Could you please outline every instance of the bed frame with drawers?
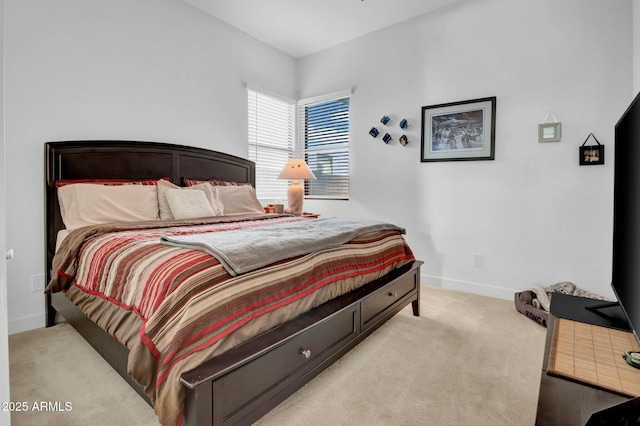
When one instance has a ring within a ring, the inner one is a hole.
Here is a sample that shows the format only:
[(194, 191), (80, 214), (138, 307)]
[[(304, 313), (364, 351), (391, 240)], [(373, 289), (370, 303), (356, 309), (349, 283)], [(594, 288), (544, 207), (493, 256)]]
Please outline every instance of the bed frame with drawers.
[[(197, 368), (182, 375), (181, 381), (187, 389), (183, 425), (210, 425), (251, 424), (268, 412), (346, 353), (385, 322), (411, 302), (414, 316), (420, 315), (420, 261), (415, 261), (350, 293), (330, 301), (235, 348), (207, 361)], [(247, 160), (215, 151), (166, 143), (121, 141), (66, 141), (45, 143), (45, 254), (47, 275), (49, 279), (57, 233), (63, 227), (54, 181), (61, 179), (143, 179), (169, 177), (175, 182), (182, 182), (182, 178), (228, 180), (255, 183), (255, 164)], [(127, 349), (89, 319), (61, 293), (46, 294), (46, 326), (55, 325), (57, 313), (73, 326), (138, 393), (149, 402), (141, 387), (127, 375)]]

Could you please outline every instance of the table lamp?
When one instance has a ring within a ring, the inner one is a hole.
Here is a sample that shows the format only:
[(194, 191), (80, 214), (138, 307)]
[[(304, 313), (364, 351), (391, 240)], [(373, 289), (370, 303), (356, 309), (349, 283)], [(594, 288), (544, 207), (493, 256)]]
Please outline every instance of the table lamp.
[(288, 207), (293, 215), (298, 215), (302, 214), (304, 195), (304, 186), (300, 184), (299, 180), (303, 180), (307, 179), (314, 180), (316, 177), (303, 159), (290, 159), (287, 163), (278, 177), (280, 179), (292, 180), (287, 192), (288, 198)]

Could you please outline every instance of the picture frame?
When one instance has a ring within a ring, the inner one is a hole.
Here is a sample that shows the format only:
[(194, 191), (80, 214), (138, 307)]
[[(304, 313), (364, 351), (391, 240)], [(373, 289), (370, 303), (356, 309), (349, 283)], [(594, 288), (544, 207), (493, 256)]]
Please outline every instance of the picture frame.
[(538, 142), (559, 142), (561, 139), (561, 122), (554, 122), (552, 123), (543, 123), (538, 125)]
[(603, 165), (605, 160), (604, 154), (604, 145), (598, 144), (599, 145), (583, 146), (585, 145), (579, 147), (579, 165)]
[(427, 106), (422, 106), (421, 162), (454, 161), (483, 160), (495, 160), (495, 152), (496, 97), (487, 97), (472, 100)]

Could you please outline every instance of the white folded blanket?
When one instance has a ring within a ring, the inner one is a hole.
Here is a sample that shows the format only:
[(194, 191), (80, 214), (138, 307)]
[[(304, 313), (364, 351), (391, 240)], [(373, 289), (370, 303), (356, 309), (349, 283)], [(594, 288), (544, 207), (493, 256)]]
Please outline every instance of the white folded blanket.
[(339, 246), (367, 233), (385, 230), (395, 230), (404, 234), (405, 230), (393, 224), (375, 221), (334, 218), (324, 218), (320, 219), (311, 219), (298, 222), (262, 226), (253, 228), (176, 236), (163, 235), (160, 240), (166, 244), (186, 248), (203, 250), (216, 257), (232, 276), (249, 272), (281, 260)]

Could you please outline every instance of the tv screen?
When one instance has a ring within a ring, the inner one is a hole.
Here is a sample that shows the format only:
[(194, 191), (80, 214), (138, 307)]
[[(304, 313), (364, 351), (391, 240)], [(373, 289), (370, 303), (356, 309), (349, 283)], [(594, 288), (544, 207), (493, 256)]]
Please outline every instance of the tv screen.
[(614, 185), (613, 242), (612, 287), (627, 320), (637, 339), (640, 328), (640, 99), (639, 93), (615, 126)]

